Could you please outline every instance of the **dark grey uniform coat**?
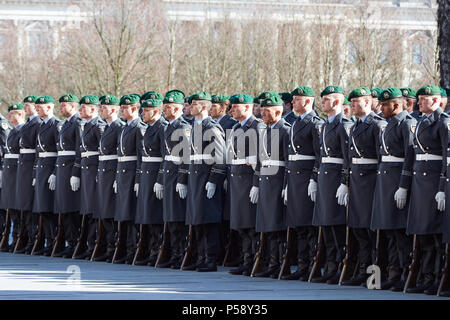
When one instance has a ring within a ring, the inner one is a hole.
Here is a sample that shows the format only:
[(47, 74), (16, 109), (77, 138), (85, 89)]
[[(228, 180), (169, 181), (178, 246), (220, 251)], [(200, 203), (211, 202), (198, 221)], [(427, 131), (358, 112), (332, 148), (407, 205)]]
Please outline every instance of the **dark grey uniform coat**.
[(308, 195), (308, 186), (311, 178), (317, 182), (317, 175), (320, 162), (320, 128), (325, 121), (316, 115), (315, 111), (311, 111), (302, 120), (300, 116), (291, 127), (289, 139), (284, 143), (287, 143), (289, 155), (303, 155), (315, 157), (311, 160), (300, 160), (294, 161), (289, 160), (286, 170), (285, 180), (288, 186), (287, 209), (286, 208), (287, 222), (287, 226), (292, 227), (307, 226), (311, 226), (312, 222), (314, 207), (314, 203)]
[(445, 243), (450, 244), (450, 206), (449, 202), (450, 196), (450, 134), (448, 134), (447, 160), (446, 183), (446, 206), (444, 215), (443, 220), (443, 243)]
[(287, 122), (291, 125), (296, 121), (298, 117), (295, 115), (294, 111), (291, 111), (288, 113), (283, 117), (286, 122)]
[(376, 187), (373, 202), (371, 226), (372, 230), (402, 229), (406, 228), (408, 204), (401, 210), (398, 209), (394, 200), (394, 193), (401, 187), (410, 190), (412, 178), (412, 168), (414, 161), (413, 139), (412, 126), (416, 126), (416, 120), (409, 115), (407, 111), (403, 111), (399, 114), (389, 119), (388, 124), (382, 132), (380, 142), (380, 160), (382, 160), (382, 156), (392, 156), (405, 159), (404, 162), (380, 162), (378, 167)]
[(446, 179), (445, 174), (447, 165), (446, 161), (448, 142), (448, 130), (449, 116), (443, 112), (441, 108), (437, 108), (433, 113), (428, 116), (423, 116), (418, 122), (414, 134), (414, 151), (416, 155), (425, 154), (430, 154), (442, 156), (443, 160), (425, 161), (415, 161), (413, 168), (413, 177), (412, 181), (410, 202), (407, 223), (407, 234), (417, 234), (421, 235), (430, 234), (437, 234), (443, 232), (443, 213), (437, 210), (437, 203), (435, 200), (435, 196), (438, 191), (445, 191)]
[[(266, 127), (262, 120), (257, 118), (252, 114), (242, 127), (239, 122), (233, 127), (233, 131), (228, 138), (227, 145), (227, 162), (230, 163), (232, 159), (242, 159), (246, 160), (248, 164), (231, 164), (230, 171), (229, 189), (231, 202), (230, 211), (230, 228), (236, 230), (250, 228), (255, 228), (256, 222), (256, 204), (251, 203), (249, 196), (250, 191), (253, 186), (259, 187), (259, 172), (255, 171), (250, 164), (253, 159), (255, 164), (258, 154), (258, 137), (261, 136)], [(250, 136), (254, 136), (255, 140), (250, 141)]]
[[(96, 201), (96, 209), (94, 215), (95, 218), (106, 219), (114, 218), (115, 212), (116, 195), (113, 189), (113, 184), (116, 178), (117, 168), (117, 158), (109, 160), (99, 161), (97, 176)], [(119, 118), (106, 126), (105, 130), (100, 139), (98, 149), (101, 156), (106, 156), (117, 155), (117, 150), (118, 140), (124, 124)]]
[(136, 118), (123, 127), (118, 139), (118, 143), (117, 152), (119, 157), (128, 156), (137, 156), (137, 160), (133, 161), (128, 161), (122, 162), (118, 161), (116, 175), (117, 189), (115, 214), (114, 219), (117, 221), (130, 221), (134, 222), (136, 211), (137, 198), (134, 189), (135, 183), (139, 183), (142, 150), (143, 144), (143, 136), (145, 135), (147, 126), (140, 118)]
[(143, 142), (142, 157), (162, 158), (160, 162), (146, 162), (142, 161), (140, 171), (140, 181), (137, 208), (135, 220), (135, 224), (163, 224), (163, 201), (158, 199), (153, 191), (154, 185), (157, 182), (162, 185), (163, 183), (163, 167), (164, 143), (164, 131), (168, 124), (168, 122), (162, 117), (152, 125), (149, 125), (143, 138)]
[(39, 152), (57, 152), (58, 134), (59, 130), (61, 130), (62, 122), (58, 119), (53, 117), (48, 120), (48, 123), (42, 122), (38, 131), (37, 138), (35, 168), (34, 172), (36, 181), (34, 189), (33, 212), (39, 213), (42, 212), (51, 212), (58, 213), (55, 211), (54, 194), (55, 192), (49, 189), (48, 179), (50, 175), (55, 173), (55, 166), (57, 158), (56, 156), (52, 157), (39, 157)]
[[(207, 116), (200, 124), (196, 121), (193, 123), (190, 138), (191, 156), (200, 155), (207, 155), (211, 156), (211, 160), (196, 160), (190, 159), (188, 182), (188, 188), (186, 208), (186, 225), (195, 225), (211, 223), (220, 223), (222, 220), (222, 187), (226, 172), (225, 157), (226, 152), (225, 139), (225, 135), (221, 127), (216, 121)], [(207, 199), (207, 192), (205, 188), (208, 181), (216, 185), (215, 193), (211, 199)]]
[[(36, 153), (21, 153), (19, 156), (16, 183), (16, 206), (18, 210), (31, 211), (33, 207), (34, 189), (32, 182), (34, 175), (34, 166), (37, 155)], [(37, 136), (42, 120), (36, 115), (32, 120), (28, 120), (22, 127), (20, 131), (20, 138), (19, 143), (21, 149), (32, 149), (36, 150), (36, 142)]]
[[(330, 124), (327, 120), (322, 126), (320, 132), (320, 144), (321, 162), (318, 174), (318, 186), (314, 210), (313, 221), (313, 226), (323, 226), (342, 225), (346, 224), (346, 208), (337, 203), (336, 192), (341, 183), (347, 185), (349, 163), (348, 158), (348, 137), (353, 121), (345, 117), (343, 113), (338, 113)], [(343, 160), (343, 164), (322, 162), (323, 159), (328, 157), (333, 158), (338, 158)]]
[(260, 168), (259, 189), (259, 196), (257, 204), (256, 226), (255, 227), (256, 232), (274, 232), (286, 229), (286, 215), (284, 201), (281, 195), (284, 186), (285, 166), (281, 166), (270, 164), (265, 164), (261, 161), (273, 160), (287, 163), (288, 149), (286, 142), (289, 138), (290, 125), (286, 120), (282, 118), (275, 124), (273, 128), (266, 127), (261, 138), (262, 140), (262, 150), (260, 150), (260, 160), (258, 164)]
[(58, 136), (57, 147), (57, 151), (75, 151), (76, 155), (58, 155), (55, 172), (56, 176), (55, 205), (56, 209), (56, 213), (67, 213), (80, 211), (80, 190), (73, 192), (70, 183), (70, 178), (73, 176), (79, 176), (80, 164), (80, 157), (81, 157), (78, 146), (80, 142), (80, 135), (81, 125), (83, 121), (80, 117), (78, 113), (69, 118), (71, 119), (66, 119), (63, 123)]
[(366, 118), (364, 122), (356, 122), (350, 130), (349, 141), (349, 150), (350, 172), (349, 185), (348, 216), (347, 225), (352, 228), (370, 228), (373, 199), (376, 184), (378, 163), (370, 164), (355, 164), (353, 159), (362, 158), (379, 160), (379, 154), (380, 138), (381, 130), (387, 125), (386, 121), (372, 112)]
[[(0, 114), (0, 168), (4, 167), (3, 166), (4, 149), (6, 144), (7, 137), (11, 129), (11, 127), (8, 122), (4, 116)], [(1, 190), (3, 189), (0, 189), (0, 208), (2, 208), (3, 207), (1, 203)]]

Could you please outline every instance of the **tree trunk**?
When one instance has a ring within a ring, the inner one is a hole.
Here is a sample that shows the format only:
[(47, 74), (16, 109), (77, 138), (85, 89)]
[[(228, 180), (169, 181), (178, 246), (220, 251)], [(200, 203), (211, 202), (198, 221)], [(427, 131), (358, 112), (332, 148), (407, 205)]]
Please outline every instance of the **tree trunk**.
[(450, 0), (439, 0), (438, 15), (438, 28), (439, 32), (438, 37), (439, 54), (440, 68), (441, 78), (440, 82), (440, 86), (444, 88), (450, 88)]

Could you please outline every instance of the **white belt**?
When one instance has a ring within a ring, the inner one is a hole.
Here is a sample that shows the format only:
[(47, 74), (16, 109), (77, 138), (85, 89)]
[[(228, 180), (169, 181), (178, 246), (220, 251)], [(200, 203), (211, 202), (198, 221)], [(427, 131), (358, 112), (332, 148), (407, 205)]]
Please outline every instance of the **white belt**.
[(232, 159), (231, 162), (232, 165), (243, 165), (247, 164), (247, 163), (246, 159)]
[(294, 155), (289, 155), (288, 157), (289, 161), (307, 160), (315, 160), (316, 158), (315, 156), (307, 155), (296, 154)]
[(352, 158), (352, 163), (355, 164), (378, 164), (378, 159), (374, 159), (360, 158)]
[(136, 161), (137, 161), (137, 156), (121, 156), (123, 157), (118, 157), (118, 162)]
[(439, 155), (427, 154), (417, 154), (416, 156), (416, 160), (419, 161), (437, 160), (442, 160), (443, 158), (443, 157)]
[(31, 154), (36, 153), (36, 150), (34, 149), (20, 149), (20, 154)]
[(19, 158), (19, 154), (8, 154), (8, 153), (4, 155), (4, 158), (7, 159), (17, 159)]
[(198, 154), (194, 155), (191, 155), (190, 158), (191, 161), (206, 160), (213, 160), (213, 157), (209, 154)]
[(100, 155), (99, 157), (99, 161), (115, 160), (119, 159), (118, 158), (118, 156), (116, 155)]
[(322, 157), (321, 160), (322, 163), (329, 163), (338, 164), (342, 164), (344, 163), (344, 159), (343, 158), (329, 157)]
[(174, 156), (170, 155), (167, 155), (163, 158), (167, 161), (177, 162), (181, 162), (181, 158), (179, 157)]
[(450, 157), (447, 157), (447, 165), (450, 165)]
[(262, 166), (277, 166), (284, 167), (285, 165), (285, 161), (271, 160), (263, 160), (262, 162)]
[(85, 151), (87, 152), (82, 152), (81, 155), (82, 158), (93, 156), (95, 156), (101, 154), (97, 151)]
[(155, 157), (145, 156), (147, 157), (142, 157), (142, 162), (162, 162), (163, 160), (163, 158), (161, 157)]
[(76, 155), (76, 152), (74, 151), (58, 151), (57, 154), (59, 156), (72, 156)]
[(56, 152), (39, 152), (39, 156), (40, 158), (53, 157), (57, 157), (58, 155), (58, 153)]
[(404, 162), (405, 159), (403, 158), (392, 156), (384, 156), (383, 154), (382, 158), (382, 162)]

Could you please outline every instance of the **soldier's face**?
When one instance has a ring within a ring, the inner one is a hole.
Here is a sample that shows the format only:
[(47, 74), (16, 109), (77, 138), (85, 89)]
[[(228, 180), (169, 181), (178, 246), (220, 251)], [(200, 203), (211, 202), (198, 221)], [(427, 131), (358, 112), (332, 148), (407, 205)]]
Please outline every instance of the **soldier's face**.
[(231, 110), (231, 111), (233, 118), (239, 121), (239, 119), (240, 119), (244, 120), (247, 116), (247, 112), (248, 108), (246, 107), (249, 105), (241, 104), (233, 104)]
[(219, 104), (215, 103), (211, 105), (210, 112), (211, 117), (215, 118), (219, 117), (220, 114), (221, 116), (222, 110)]
[(192, 116), (196, 116), (200, 114), (202, 112), (203, 106), (200, 101), (193, 100), (191, 105), (190, 108), (190, 113)]
[(36, 111), (36, 109), (34, 103), (30, 103), (28, 102), (24, 104), (24, 108), (25, 114), (26, 116), (30, 116), (34, 114)]
[(293, 99), (293, 110), (298, 113), (303, 114), (308, 111), (307, 108), (307, 107), (310, 103), (312, 98), (311, 97), (299, 96), (294, 96)]
[(352, 113), (359, 117), (363, 116), (365, 115), (368, 108), (370, 108), (369, 98), (367, 97), (358, 97), (356, 98), (352, 98), (351, 101), (351, 107)]
[(14, 125), (15, 125), (23, 121), (25, 116), (25, 114), (23, 110), (11, 110), (8, 115), (10, 123)]
[(142, 114), (141, 115), (144, 122), (149, 122), (153, 121), (154, 118), (157, 113), (155, 108), (143, 108)]
[(345, 105), (343, 108), (345, 116), (348, 118), (350, 118), (352, 114), (351, 111), (350, 105)]
[(419, 108), (420, 112), (427, 114), (429, 114), (433, 112), (438, 108), (440, 103), (441, 97), (437, 95), (429, 96), (424, 95), (420, 95), (419, 98)]
[(60, 111), (61, 115), (65, 117), (69, 117), (73, 114), (75, 106), (72, 103), (68, 102), (64, 102), (60, 103)]
[(80, 109), (79, 110), (79, 111), (81, 118), (86, 119), (90, 119), (95, 115), (96, 107), (91, 105), (82, 104)]
[(186, 116), (190, 117), (192, 115), (191, 112), (191, 105), (189, 103), (185, 103), (184, 106), (183, 111)]
[(179, 111), (181, 106), (179, 104), (167, 103), (163, 105), (163, 111), (165, 116), (169, 119), (174, 119), (177, 115), (178, 111)]
[(379, 109), (377, 108), (381, 108), (381, 106), (379, 102), (378, 98), (372, 98), (372, 111), (377, 112), (378, 112)]
[(47, 104), (40, 104), (38, 105), (37, 105), (36, 109), (38, 113), (38, 116), (43, 119), (47, 118), (47, 117), (50, 113), (51, 108), (52, 110), (53, 105)]
[(275, 106), (273, 107), (267, 107), (261, 108), (261, 112), (263, 119), (264, 123), (267, 125), (272, 125), (279, 121), (281, 117), (282, 109), (281, 105), (280, 107)]
[(448, 98), (446, 97), (441, 97), (441, 107), (444, 111), (445, 110), (448, 103), (447, 104)]
[(133, 106), (131, 105), (121, 105), (120, 107), (121, 117), (127, 121), (132, 119), (133, 117)]
[(331, 97), (327, 95), (323, 97), (322, 98), (322, 111), (326, 113), (332, 111), (333, 107), (334, 99)]
[(394, 103), (392, 100), (388, 100), (381, 103), (381, 108), (382, 114), (384, 118), (391, 118), (393, 115), (394, 108)]

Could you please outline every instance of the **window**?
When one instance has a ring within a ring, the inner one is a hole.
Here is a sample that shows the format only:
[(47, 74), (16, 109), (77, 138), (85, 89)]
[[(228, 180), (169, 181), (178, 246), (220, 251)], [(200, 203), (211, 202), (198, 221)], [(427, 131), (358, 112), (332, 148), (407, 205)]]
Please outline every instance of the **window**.
[(420, 44), (413, 44), (412, 49), (412, 59), (414, 64), (421, 64), (422, 62), (422, 48)]
[(356, 61), (357, 56), (357, 52), (355, 44), (353, 42), (349, 42), (347, 47), (348, 51), (347, 59), (349, 63), (352, 63)]

